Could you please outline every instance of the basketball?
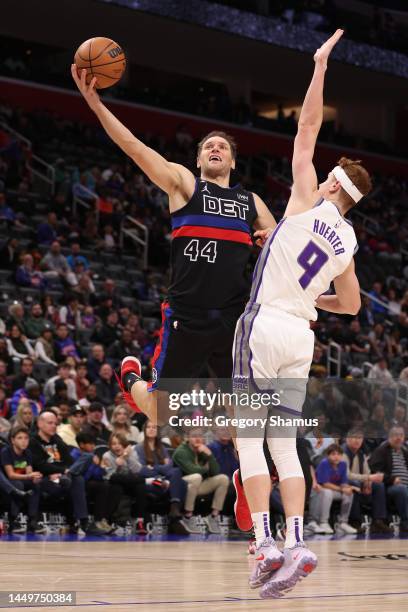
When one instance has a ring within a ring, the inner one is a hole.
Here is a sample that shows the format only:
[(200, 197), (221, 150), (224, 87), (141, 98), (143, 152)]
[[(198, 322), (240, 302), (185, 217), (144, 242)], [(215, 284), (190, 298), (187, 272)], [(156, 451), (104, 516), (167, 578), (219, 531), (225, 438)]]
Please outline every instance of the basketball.
[(74, 60), (80, 74), (81, 69), (87, 69), (86, 83), (89, 84), (93, 77), (97, 77), (96, 88), (101, 89), (107, 88), (117, 83), (121, 78), (126, 67), (126, 60), (125, 55), (121, 47), (114, 41), (108, 38), (102, 37), (95, 37), (85, 41), (80, 45), (75, 54)]

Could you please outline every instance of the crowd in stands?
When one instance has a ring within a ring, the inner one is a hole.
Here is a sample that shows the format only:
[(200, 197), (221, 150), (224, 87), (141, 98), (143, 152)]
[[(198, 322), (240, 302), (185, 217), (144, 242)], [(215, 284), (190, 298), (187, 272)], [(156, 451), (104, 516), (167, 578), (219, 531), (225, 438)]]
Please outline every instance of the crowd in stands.
[[(228, 432), (189, 431), (185, 439), (170, 429), (160, 434), (155, 426), (124, 404), (113, 372), (125, 355), (138, 355), (147, 378), (159, 328), (160, 301), (164, 298), (170, 238), (169, 216), (164, 195), (112, 148), (99, 130), (71, 123), (45, 113), (30, 115), (2, 108), (3, 117), (35, 143), (36, 151), (56, 167), (56, 189), (51, 199), (35, 192), (28, 162), (30, 153), (12, 139), (3, 134), (0, 163), (0, 420), (1, 462), (0, 491), (10, 497), (9, 518), (10, 532), (42, 532), (44, 528), (38, 521), (38, 510), (67, 499), (69, 529), (93, 534), (120, 533), (132, 516), (138, 533), (145, 534), (151, 510), (159, 505), (168, 513), (170, 531), (187, 534), (200, 531), (194, 514), (203, 496), (209, 500), (205, 522), (210, 533), (220, 533), (220, 513), (232, 513), (233, 493), (231, 480), (238, 461)], [(314, 326), (316, 345), (304, 414), (318, 417), (320, 425), (304, 435), (303, 464), (311, 492), (309, 526), (312, 533), (331, 533), (329, 521), (333, 502), (340, 501), (339, 525), (345, 531), (359, 530), (368, 500), (372, 502), (372, 532), (388, 533), (390, 515), (399, 515), (402, 533), (408, 526), (408, 456), (404, 442), (407, 431), (408, 317), (407, 281), (400, 244), (406, 240), (407, 181), (400, 177), (376, 177), (374, 194), (360, 208), (377, 227), (373, 235), (357, 217), (355, 224), (361, 247), (356, 260), (369, 293), (357, 318), (323, 315)], [(138, 270), (138, 253), (133, 244), (118, 241), (120, 222), (127, 213), (150, 228), (149, 270)], [(147, 142), (173, 160), (192, 166), (195, 155), (192, 138), (181, 125), (172, 143), (147, 135)], [(269, 189), (268, 177), (242, 175), (243, 182), (260, 193), (277, 216), (283, 212), (285, 193)], [(97, 194), (97, 204), (84, 212), (72, 210), (72, 194), (90, 195), (81, 186)], [(341, 347), (339, 377), (326, 358), (332, 341)], [(272, 160), (272, 179), (287, 174), (287, 161)], [(280, 511), (279, 484), (275, 482), (271, 502)], [(19, 512), (27, 502), (27, 526), (19, 524)]]
[(257, 0), (249, 4), (243, 0), (216, 0), (221, 4), (262, 15), (272, 17), (278, 17), (292, 24), (303, 25), (309, 28), (330, 33), (338, 27), (339, 22), (347, 23), (347, 35), (353, 40), (362, 41), (389, 49), (395, 49), (401, 51), (407, 51), (406, 40), (406, 27), (404, 21), (399, 19), (398, 7), (387, 6), (387, 3), (367, 2), (366, 14), (359, 14), (352, 2), (337, 2), (333, 0), (297, 0), (283, 1)]

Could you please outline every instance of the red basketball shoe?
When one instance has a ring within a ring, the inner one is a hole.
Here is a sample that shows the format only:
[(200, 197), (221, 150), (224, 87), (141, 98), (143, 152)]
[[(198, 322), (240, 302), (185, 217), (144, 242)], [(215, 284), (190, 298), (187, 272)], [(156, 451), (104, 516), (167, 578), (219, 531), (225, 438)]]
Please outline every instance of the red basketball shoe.
[(234, 504), (234, 510), (236, 522), (239, 529), (243, 531), (250, 531), (253, 525), (250, 511), (242, 484), (240, 480), (239, 468), (233, 474), (232, 480), (236, 493), (236, 500)]
[(137, 357), (129, 356), (124, 358), (121, 363), (120, 378), (115, 374), (117, 381), (122, 393), (124, 399), (132, 409), (136, 412), (141, 412), (137, 405), (133, 399), (130, 392), (126, 391), (123, 381), (125, 375), (130, 373), (134, 373), (138, 378), (141, 378), (141, 364)]

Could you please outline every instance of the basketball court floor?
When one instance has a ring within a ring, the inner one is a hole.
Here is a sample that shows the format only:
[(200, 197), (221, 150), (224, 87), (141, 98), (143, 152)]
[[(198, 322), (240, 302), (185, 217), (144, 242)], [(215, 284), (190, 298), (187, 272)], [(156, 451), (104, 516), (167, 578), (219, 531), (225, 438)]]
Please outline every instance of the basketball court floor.
[[(225, 611), (254, 611), (273, 610), (277, 612), (306, 612), (319, 610), (333, 612), (376, 612), (388, 610), (395, 612), (408, 610), (408, 539), (337, 539), (328, 537), (308, 542), (319, 558), (319, 567), (282, 600), (260, 600), (257, 590), (252, 590), (247, 586), (248, 564), (245, 541), (229, 541), (216, 536), (181, 539), (157, 536), (147, 538), (105, 539), (83, 539), (53, 536), (28, 538), (19, 536), (3, 537), (0, 543), (1, 562), (0, 591), (76, 591), (76, 605), (43, 609), (66, 610), (126, 612), (133, 610), (140, 612), (181, 612), (205, 610), (210, 612)], [(26, 604), (14, 610), (41, 609), (37, 606)], [(10, 606), (2, 604), (3, 609)]]

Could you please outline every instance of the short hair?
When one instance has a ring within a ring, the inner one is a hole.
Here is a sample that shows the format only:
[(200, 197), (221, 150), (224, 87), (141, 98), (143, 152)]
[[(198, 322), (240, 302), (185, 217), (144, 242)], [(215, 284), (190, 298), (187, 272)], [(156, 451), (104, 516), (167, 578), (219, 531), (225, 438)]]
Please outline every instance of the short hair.
[(82, 444), (87, 444), (89, 443), (96, 444), (96, 439), (94, 435), (90, 433), (84, 432), (79, 432), (76, 436), (76, 441), (79, 447), (81, 443)]
[(364, 433), (362, 429), (356, 427), (351, 429), (347, 432), (346, 437), (364, 437)]
[[(361, 160), (352, 160), (342, 156), (337, 163), (343, 170), (358, 190), (365, 196), (371, 192), (372, 188), (372, 182), (368, 172), (361, 164)], [(353, 207), (357, 204), (346, 191), (341, 186), (341, 193), (342, 199), (347, 206)]]
[(326, 454), (329, 455), (334, 452), (339, 452), (337, 453), (343, 454), (343, 450), (341, 446), (339, 444), (333, 443), (328, 446), (326, 450)]
[(402, 431), (405, 438), (405, 430), (403, 426), (398, 425), (394, 425), (389, 429), (388, 436), (394, 435), (396, 431)]
[(202, 138), (199, 142), (197, 148), (197, 156), (201, 155), (200, 154), (206, 141), (213, 137), (220, 137), (226, 140), (230, 146), (231, 152), (233, 159), (236, 159), (237, 153), (237, 145), (235, 139), (229, 134), (223, 131), (214, 130), (209, 133)]
[(9, 433), (9, 439), (12, 440), (20, 433), (25, 433), (28, 437), (30, 434), (28, 428), (24, 426), (20, 425), (15, 425), (17, 426), (12, 427)]
[(116, 438), (123, 447), (126, 448), (130, 443), (126, 436), (121, 433), (112, 433), (109, 438), (108, 444), (110, 448), (114, 438)]

